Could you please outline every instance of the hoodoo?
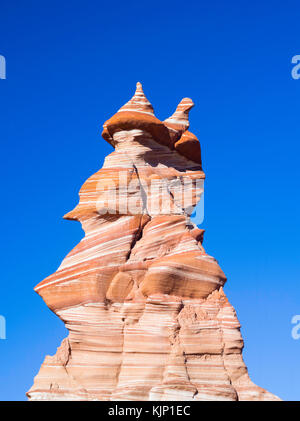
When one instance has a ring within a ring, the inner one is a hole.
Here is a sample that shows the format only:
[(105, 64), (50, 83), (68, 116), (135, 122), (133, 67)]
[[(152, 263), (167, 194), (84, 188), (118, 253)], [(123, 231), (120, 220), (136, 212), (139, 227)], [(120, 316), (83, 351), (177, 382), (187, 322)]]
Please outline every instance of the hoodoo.
[(139, 83), (133, 98), (105, 123), (102, 135), (115, 149), (105, 160), (103, 167), (88, 179), (81, 188), (79, 204), (64, 218), (81, 222), (86, 235), (66, 257), (56, 272), (37, 285), (34, 290), (42, 297), (49, 308), (64, 322), (69, 332), (54, 356), (47, 356), (27, 395), (32, 400), (276, 400), (280, 399), (252, 383), (242, 357), (243, 342), (237, 317), (223, 290), (226, 278), (217, 261), (206, 253), (202, 244), (204, 232), (191, 222), (190, 215), (201, 198), (205, 175), (202, 168), (200, 144), (196, 136), (189, 131), (189, 111), (194, 105), (191, 99), (183, 98), (172, 116), (161, 122), (156, 116)]

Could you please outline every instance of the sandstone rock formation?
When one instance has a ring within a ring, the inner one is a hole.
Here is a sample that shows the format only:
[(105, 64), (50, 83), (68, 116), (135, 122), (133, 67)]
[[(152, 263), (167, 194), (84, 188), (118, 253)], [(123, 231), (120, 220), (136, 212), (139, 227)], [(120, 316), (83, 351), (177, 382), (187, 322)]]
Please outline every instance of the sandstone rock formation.
[(183, 99), (172, 116), (163, 122), (155, 117), (152, 107), (138, 82), (136, 92), (132, 99), (104, 124), (103, 136), (116, 150), (105, 158), (104, 167), (85, 182), (80, 192), (80, 202), (74, 210), (65, 215), (66, 219), (80, 221), (86, 235), (66, 257), (56, 272), (37, 285), (35, 290), (65, 324), (69, 332), (54, 356), (47, 356), (27, 396), (31, 400), (277, 400), (277, 397), (252, 383), (242, 357), (243, 341), (235, 311), (228, 301), (222, 288), (226, 278), (216, 260), (207, 254), (202, 245), (204, 231), (191, 222), (190, 215), (203, 193), (204, 173), (202, 169), (200, 145), (196, 136), (188, 131), (189, 125), (188, 115), (193, 103), (189, 98)]

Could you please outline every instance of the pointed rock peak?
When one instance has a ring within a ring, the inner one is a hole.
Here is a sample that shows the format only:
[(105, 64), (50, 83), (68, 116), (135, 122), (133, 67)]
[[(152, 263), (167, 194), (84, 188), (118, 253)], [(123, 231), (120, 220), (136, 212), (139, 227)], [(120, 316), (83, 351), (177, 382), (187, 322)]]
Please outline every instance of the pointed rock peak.
[(136, 86), (136, 90), (134, 95), (124, 106), (120, 108), (118, 112), (122, 112), (126, 111), (133, 112), (138, 112), (153, 115), (154, 117), (154, 110), (151, 104), (146, 97), (143, 91), (142, 86), (140, 82), (138, 82)]
[(183, 98), (178, 105), (176, 110), (172, 116), (165, 120), (165, 124), (166, 123), (175, 129), (186, 131), (189, 126), (189, 112), (190, 110), (194, 105), (193, 101), (189, 98)]
[(175, 113), (178, 112), (182, 112), (188, 115), (189, 112), (192, 107), (193, 109), (194, 103), (191, 98), (183, 98), (178, 105)]
[(139, 82), (137, 82), (136, 87), (136, 93), (134, 94), (138, 95), (136, 94), (144, 95), (143, 89), (142, 88), (142, 84)]

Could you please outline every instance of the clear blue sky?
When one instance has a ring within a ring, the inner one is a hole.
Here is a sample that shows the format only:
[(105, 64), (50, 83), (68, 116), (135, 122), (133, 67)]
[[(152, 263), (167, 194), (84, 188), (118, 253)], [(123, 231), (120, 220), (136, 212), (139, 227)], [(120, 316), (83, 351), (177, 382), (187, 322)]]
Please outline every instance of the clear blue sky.
[(99, 1), (10, 1), (1, 2), (0, 31), (0, 53), (7, 59), (7, 80), (0, 80), (1, 195), (1, 279), (0, 312), (7, 319), (7, 340), (0, 340), (0, 400), (23, 400), (46, 354), (53, 354), (66, 332), (62, 322), (48, 310), (41, 298), (33, 292), (33, 287), (56, 269), (67, 252), (77, 244), (83, 234), (79, 223), (64, 221), (62, 215), (73, 208), (78, 200), (78, 190), (87, 177), (100, 168), (111, 148), (100, 136), (101, 124), (132, 96), (137, 81), (141, 81), (158, 117), (163, 119), (170, 115), (182, 97), (190, 96), (196, 105), (191, 114), (191, 130), (200, 138), (205, 172), (207, 176), (205, 199), (205, 248), (218, 259), (229, 280), (225, 290), (239, 317), (246, 345), (244, 355), (253, 381), (286, 400), (300, 400), (300, 342), (291, 338), (291, 316), (300, 314), (299, 251), (300, 226), (299, 222), (300, 130), (299, 118), (300, 80), (291, 79), (291, 58), (299, 52), (299, 1), (150, 1), (103, 2)]

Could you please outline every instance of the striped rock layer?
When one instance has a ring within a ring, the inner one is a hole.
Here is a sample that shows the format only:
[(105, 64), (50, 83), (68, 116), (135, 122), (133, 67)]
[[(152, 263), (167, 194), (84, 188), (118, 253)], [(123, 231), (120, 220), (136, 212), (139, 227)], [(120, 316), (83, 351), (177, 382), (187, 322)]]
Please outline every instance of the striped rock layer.
[(137, 90), (133, 98), (104, 124), (103, 137), (114, 146), (115, 151), (106, 157), (103, 167), (86, 181), (80, 191), (80, 203), (64, 218), (80, 221), (86, 235), (66, 257), (57, 271), (36, 286), (35, 291), (43, 298), (47, 305), (65, 324), (69, 332), (54, 356), (47, 356), (27, 395), (32, 400), (274, 400), (278, 397), (252, 383), (242, 357), (243, 341), (236, 313), (224, 294), (223, 287), (226, 277), (215, 259), (207, 254), (202, 245), (204, 231), (190, 222), (190, 214), (202, 196), (204, 175), (202, 168), (200, 146), (197, 137), (187, 130), (189, 126), (188, 115), (193, 103), (189, 98), (183, 99), (172, 116), (163, 122), (155, 118), (152, 106), (144, 95), (141, 85), (137, 83)]

